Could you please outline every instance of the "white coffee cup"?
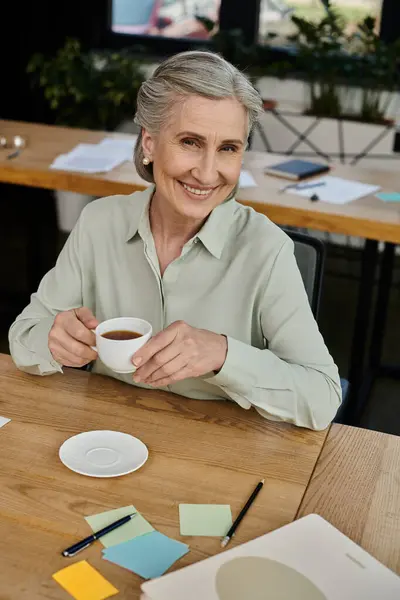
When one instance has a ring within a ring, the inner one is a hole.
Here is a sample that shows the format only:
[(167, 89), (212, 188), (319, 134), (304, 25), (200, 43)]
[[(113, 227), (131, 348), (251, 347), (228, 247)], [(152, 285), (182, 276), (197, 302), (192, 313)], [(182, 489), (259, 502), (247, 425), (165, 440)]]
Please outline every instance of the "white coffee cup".
[[(135, 352), (145, 344), (150, 338), (152, 334), (152, 325), (146, 321), (139, 318), (123, 317), (106, 320), (100, 323), (94, 331), (96, 338), (96, 347), (92, 348), (97, 351), (100, 359), (108, 368), (118, 373), (133, 373), (136, 369), (132, 362), (132, 358)], [(113, 331), (120, 331), (122, 330), (131, 331), (142, 334), (140, 337), (126, 340), (115, 340), (103, 337), (103, 334)]]

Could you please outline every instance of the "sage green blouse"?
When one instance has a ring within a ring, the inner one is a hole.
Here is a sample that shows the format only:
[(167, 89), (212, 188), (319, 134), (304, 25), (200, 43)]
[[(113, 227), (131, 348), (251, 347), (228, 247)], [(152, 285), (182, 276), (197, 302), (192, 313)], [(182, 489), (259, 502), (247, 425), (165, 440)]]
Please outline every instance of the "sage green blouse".
[[(139, 317), (151, 322), (155, 334), (176, 320), (182, 320), (193, 326), (225, 334), (228, 340), (227, 358), (220, 372), (178, 382), (168, 387), (169, 391), (191, 398), (234, 401), (246, 410), (253, 407), (266, 418), (315, 429), (325, 429), (337, 412), (341, 399), (341, 388), (337, 368), (325, 345), (312, 314), (293, 252), (293, 241), (265, 216), (230, 199), (213, 210), (203, 227), (183, 248), (181, 256), (170, 264), (161, 278), (153, 237), (150, 229), (148, 208), (155, 187), (150, 187), (146, 191), (100, 199), (91, 203), (85, 208), (59, 256), (55, 267), (45, 275), (31, 301), (11, 326), (9, 338), (12, 357), (19, 368), (32, 374), (47, 375), (63, 371), (48, 349), (48, 335), (57, 313), (83, 306), (89, 307), (99, 321), (120, 316)], [(114, 373), (97, 360), (92, 370), (135, 385), (131, 376)]]

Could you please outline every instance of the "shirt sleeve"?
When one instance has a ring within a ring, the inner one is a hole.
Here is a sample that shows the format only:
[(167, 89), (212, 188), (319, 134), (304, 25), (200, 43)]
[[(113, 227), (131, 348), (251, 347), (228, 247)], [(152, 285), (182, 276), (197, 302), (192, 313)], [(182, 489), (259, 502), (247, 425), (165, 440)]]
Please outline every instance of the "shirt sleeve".
[(286, 240), (277, 255), (266, 284), (261, 312), (261, 327), (268, 349), (260, 349), (229, 337), (226, 361), (217, 375), (207, 379), (209, 383), (219, 386), (232, 399), (245, 408), (255, 407), (261, 415), (272, 420), (288, 422), (300, 426), (317, 430), (325, 429), (335, 416), (341, 401), (341, 388), (338, 370), (326, 347), (311, 310), (294, 254), (292, 240)]
[(36, 293), (32, 294), (30, 303), (16, 319), (9, 330), (9, 339), (11, 355), (17, 367), (22, 370), (32, 374), (47, 375), (62, 371), (61, 365), (54, 360), (48, 346), (48, 337), (56, 315), (61, 312), (82, 306), (82, 280), (81, 255), (83, 251), (81, 239), (83, 212), (79, 220), (69, 237), (57, 260), (55, 267), (48, 272), (42, 280)]

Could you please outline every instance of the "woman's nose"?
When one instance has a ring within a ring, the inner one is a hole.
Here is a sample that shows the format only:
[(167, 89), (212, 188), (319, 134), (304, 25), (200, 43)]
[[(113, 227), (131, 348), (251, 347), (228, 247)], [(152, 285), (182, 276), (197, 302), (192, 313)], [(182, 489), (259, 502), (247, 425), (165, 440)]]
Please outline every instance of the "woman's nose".
[(202, 155), (192, 172), (201, 185), (208, 186), (206, 185), (212, 186), (218, 183), (219, 175), (217, 165), (217, 157), (215, 153), (209, 152)]

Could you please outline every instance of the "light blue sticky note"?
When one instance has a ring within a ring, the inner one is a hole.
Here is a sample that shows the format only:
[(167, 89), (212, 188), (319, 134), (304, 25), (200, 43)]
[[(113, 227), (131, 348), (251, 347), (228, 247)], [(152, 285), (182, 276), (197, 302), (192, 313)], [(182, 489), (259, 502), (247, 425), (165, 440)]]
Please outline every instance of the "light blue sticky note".
[(150, 579), (161, 576), (168, 570), (171, 565), (189, 551), (188, 545), (181, 543), (166, 536), (157, 531), (145, 534), (128, 541), (103, 550), (103, 558), (107, 560), (134, 572), (145, 579)]
[(400, 202), (400, 193), (399, 193), (393, 192), (395, 193), (379, 193), (375, 196), (382, 200), (388, 202)]

